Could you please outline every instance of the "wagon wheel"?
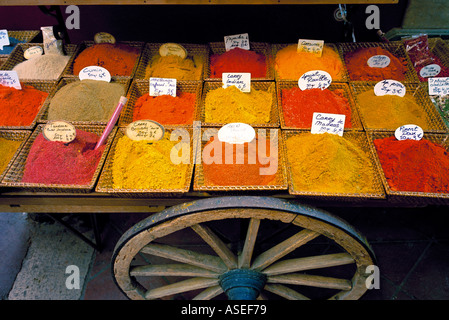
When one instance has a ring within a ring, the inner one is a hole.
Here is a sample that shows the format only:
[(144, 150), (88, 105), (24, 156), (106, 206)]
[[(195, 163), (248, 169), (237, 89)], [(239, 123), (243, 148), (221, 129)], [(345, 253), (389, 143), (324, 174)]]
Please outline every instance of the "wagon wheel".
[[(375, 264), (374, 254), (366, 240), (344, 221), (321, 210), (271, 197), (225, 197), (204, 199), (172, 207), (141, 221), (124, 233), (115, 248), (112, 260), (112, 271), (116, 284), (129, 299), (219, 299), (244, 300), (265, 299), (358, 299), (367, 291), (367, 266)], [(190, 243), (193, 234), (198, 242)]]

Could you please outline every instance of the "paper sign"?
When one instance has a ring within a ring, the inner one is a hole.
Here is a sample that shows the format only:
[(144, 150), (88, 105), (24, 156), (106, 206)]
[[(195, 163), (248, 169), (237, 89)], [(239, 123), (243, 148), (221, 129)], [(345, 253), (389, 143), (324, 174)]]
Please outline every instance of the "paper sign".
[(395, 130), (395, 136), (397, 140), (405, 140), (409, 139), (414, 140), (421, 140), (424, 134), (423, 129), (416, 125), (410, 124), (408, 125), (404, 125), (400, 127)]
[(242, 48), (240, 49), (250, 50), (249, 38), (248, 33), (243, 33), (245, 34), (241, 34), (226, 36), (224, 38), (225, 48), (226, 52), (237, 47)]
[(110, 82), (111, 80), (111, 76), (108, 70), (102, 67), (98, 66), (90, 66), (83, 68), (79, 73), (79, 79), (82, 80), (88, 79), (93, 80), (103, 81)]
[(313, 115), (311, 131), (312, 134), (317, 134), (326, 133), (335, 134), (341, 136), (343, 136), (345, 120), (345, 115), (339, 114), (317, 113), (315, 112)]
[(243, 123), (229, 123), (220, 128), (218, 132), (218, 137), (219, 141), (228, 143), (237, 144), (250, 143), (255, 137), (255, 132), (254, 128), (247, 124)]
[(125, 134), (132, 140), (137, 141), (145, 140), (148, 141), (155, 141), (160, 140), (164, 136), (165, 130), (163, 126), (157, 122), (152, 120), (140, 120), (130, 123), (126, 128)]
[(174, 97), (176, 97), (176, 86), (177, 82), (176, 79), (168, 78), (150, 78), (149, 85), (149, 95), (151, 96), (170, 95)]
[(25, 50), (24, 54), (24, 58), (28, 60), (32, 58), (37, 57), (43, 54), (44, 50), (43, 49), (41, 46), (34, 46)]
[(44, 138), (50, 141), (68, 143), (72, 141), (76, 138), (76, 131), (75, 127), (71, 124), (67, 122), (63, 121), (52, 121), (47, 123), (44, 127), (42, 131)]
[(382, 55), (376, 55), (371, 57), (367, 60), (367, 62), (368, 66), (374, 68), (383, 68), (387, 67), (390, 63), (390, 59), (388, 56)]
[(331, 84), (332, 80), (332, 78), (330, 74), (324, 71), (320, 70), (315, 70), (304, 73), (299, 79), (298, 82), (299, 89), (303, 90), (315, 88), (326, 89)]
[(10, 39), (9, 41), (8, 31), (5, 29), (1, 30), (0, 31), (0, 50), (3, 50), (3, 47), (6, 46), (10, 45)]
[(384, 80), (377, 83), (374, 88), (374, 92), (376, 96), (391, 95), (396, 95), (401, 97), (405, 97), (406, 90), (405, 86), (400, 82), (395, 80)]
[(21, 85), (16, 71), (1, 71), (0, 69), (0, 84), (7, 87), (12, 87), (16, 89), (21, 90)]
[(424, 67), (420, 70), (420, 76), (423, 78), (434, 77), (438, 75), (441, 71), (441, 67), (437, 64), (431, 64)]
[(448, 95), (449, 93), (449, 77), (435, 77), (433, 78), (428, 78), (428, 81), (429, 95)]
[(251, 86), (251, 73), (222, 73), (222, 76), (223, 88), (226, 88), (233, 85), (240, 89), (243, 92), (250, 92)]
[(116, 39), (111, 34), (104, 32), (99, 32), (94, 35), (94, 42), (97, 43), (107, 43), (114, 44), (116, 43)]
[(187, 57), (187, 51), (182, 45), (175, 43), (165, 43), (159, 47), (159, 53), (161, 56), (176, 55), (184, 59)]
[(301, 52), (312, 53), (320, 57), (322, 56), (322, 53), (324, 45), (324, 40), (317, 40), (299, 39), (298, 42), (297, 52)]

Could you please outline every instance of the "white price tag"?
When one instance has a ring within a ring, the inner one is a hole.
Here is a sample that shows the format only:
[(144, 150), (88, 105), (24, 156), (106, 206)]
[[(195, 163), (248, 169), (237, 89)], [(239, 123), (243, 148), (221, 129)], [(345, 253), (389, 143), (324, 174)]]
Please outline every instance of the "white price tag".
[(160, 46), (159, 50), (159, 54), (162, 56), (175, 55), (180, 57), (184, 60), (187, 56), (187, 51), (182, 45), (175, 43), (165, 43)]
[(423, 129), (416, 125), (410, 124), (408, 125), (404, 125), (400, 127), (395, 130), (395, 136), (397, 140), (405, 140), (409, 139), (414, 140), (421, 140), (424, 134)]
[(108, 70), (102, 67), (98, 66), (88, 66), (84, 68), (79, 72), (79, 79), (82, 80), (88, 79), (93, 80), (95, 80), (109, 82), (111, 81), (111, 76)]
[(301, 52), (312, 53), (320, 57), (322, 56), (322, 53), (324, 45), (324, 40), (317, 40), (299, 39), (298, 41), (298, 45), (297, 52)]
[(245, 34), (241, 34), (226, 36), (224, 38), (225, 48), (226, 52), (237, 47), (242, 48), (240, 49), (250, 50), (249, 38), (248, 33), (243, 33)]
[(32, 58), (37, 57), (41, 55), (43, 55), (44, 50), (43, 49), (41, 46), (34, 46), (25, 50), (24, 54), (24, 58), (28, 60)]
[(164, 136), (165, 130), (163, 126), (157, 122), (152, 120), (140, 120), (130, 123), (126, 128), (125, 134), (132, 140), (137, 141), (145, 140), (148, 141), (155, 141), (160, 140)]
[(50, 141), (68, 143), (72, 141), (76, 138), (76, 131), (75, 127), (71, 124), (67, 122), (63, 121), (51, 121), (44, 126), (42, 131), (44, 138)]
[(406, 93), (406, 89), (404, 85), (400, 82), (395, 80), (384, 80), (377, 83), (374, 88), (374, 92), (376, 96), (392, 95), (396, 95), (402, 97), (404, 97)]
[(0, 84), (7, 87), (12, 87), (16, 89), (21, 90), (21, 85), (16, 71), (1, 71), (0, 69)]
[(322, 89), (326, 89), (332, 82), (332, 78), (330, 74), (324, 71), (320, 70), (314, 70), (305, 73), (299, 78), (298, 83), (299, 88), (302, 90), (317, 88)]
[(389, 57), (384, 55), (376, 55), (371, 57), (367, 60), (367, 62), (368, 66), (374, 68), (383, 68), (387, 67), (390, 63), (391, 62)]
[(345, 115), (338, 114), (318, 113), (315, 112), (313, 115), (311, 131), (312, 134), (317, 134), (326, 133), (335, 134), (341, 136), (343, 136), (345, 120)]
[(8, 31), (5, 29), (1, 30), (0, 31), (0, 50), (3, 50), (3, 47), (6, 46), (10, 45), (10, 39), (9, 41)]
[(433, 77), (435, 78), (430, 78), (428, 79), (428, 83), (429, 95), (448, 95), (449, 93), (449, 77)]
[(116, 43), (116, 39), (111, 34), (104, 32), (99, 32), (94, 35), (94, 42), (97, 43), (107, 43), (114, 44)]
[(170, 95), (174, 97), (176, 97), (176, 86), (177, 82), (176, 79), (168, 78), (150, 78), (149, 85), (149, 95), (151, 96)]
[(228, 143), (237, 144), (250, 143), (255, 137), (255, 132), (254, 128), (247, 124), (243, 123), (229, 123), (220, 128), (218, 132), (218, 137), (219, 141)]
[(226, 88), (230, 86), (235, 86), (241, 90), (243, 92), (250, 92), (251, 88), (251, 73), (222, 73), (222, 76), (223, 88)]

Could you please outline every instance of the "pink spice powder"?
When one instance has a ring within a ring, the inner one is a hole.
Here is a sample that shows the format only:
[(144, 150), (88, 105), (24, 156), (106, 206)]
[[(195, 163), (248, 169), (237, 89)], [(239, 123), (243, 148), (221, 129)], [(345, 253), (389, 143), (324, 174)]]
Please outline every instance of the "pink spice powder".
[(94, 151), (96, 143), (99, 139), (96, 134), (80, 130), (76, 130), (76, 139), (66, 145), (61, 142), (54, 142), (46, 140), (41, 133), (36, 138), (30, 150), (26, 163), (22, 181), (27, 183), (60, 184), (86, 185), (90, 183), (105, 147), (104, 145)]

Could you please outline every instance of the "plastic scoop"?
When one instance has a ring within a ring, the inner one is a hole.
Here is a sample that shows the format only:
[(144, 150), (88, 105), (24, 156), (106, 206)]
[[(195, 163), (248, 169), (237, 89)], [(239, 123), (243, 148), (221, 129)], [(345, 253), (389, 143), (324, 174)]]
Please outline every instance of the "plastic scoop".
[(126, 103), (127, 102), (127, 98), (122, 96), (121, 97), (118, 104), (115, 109), (113, 114), (108, 123), (105, 129), (95, 147), (95, 149), (99, 148), (100, 146), (104, 144), (113, 128), (114, 127), (117, 120), (123, 107)]

